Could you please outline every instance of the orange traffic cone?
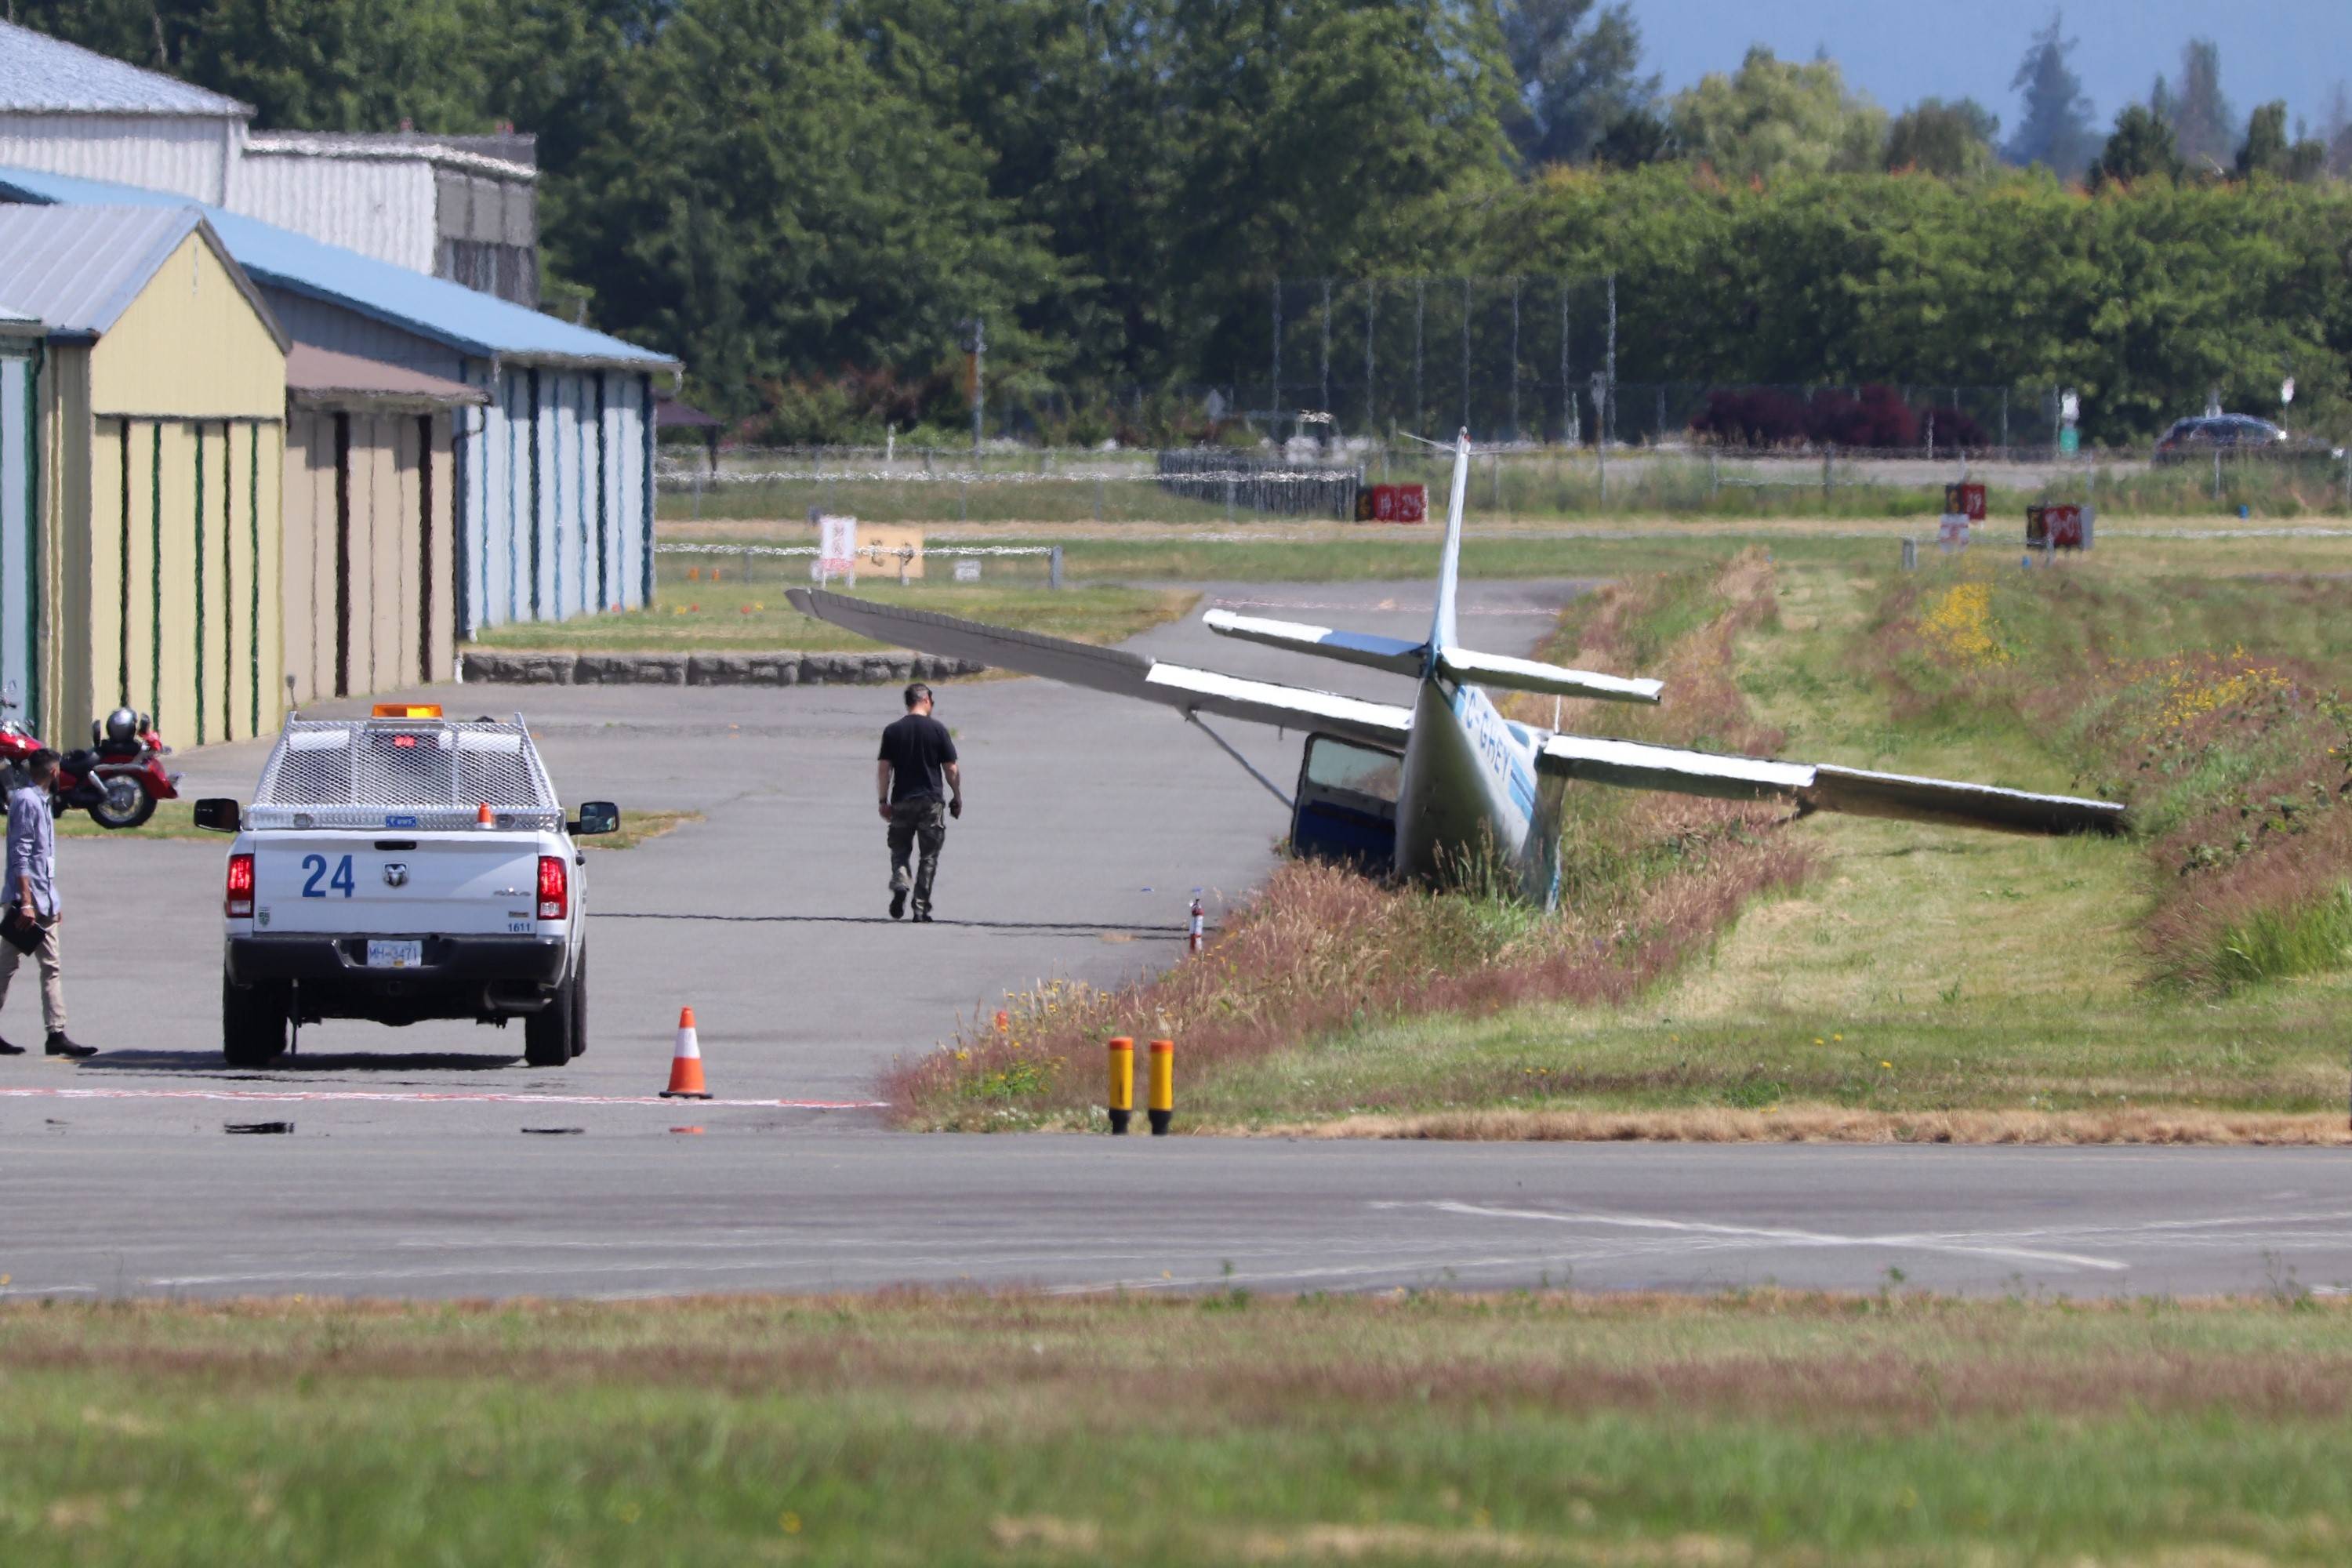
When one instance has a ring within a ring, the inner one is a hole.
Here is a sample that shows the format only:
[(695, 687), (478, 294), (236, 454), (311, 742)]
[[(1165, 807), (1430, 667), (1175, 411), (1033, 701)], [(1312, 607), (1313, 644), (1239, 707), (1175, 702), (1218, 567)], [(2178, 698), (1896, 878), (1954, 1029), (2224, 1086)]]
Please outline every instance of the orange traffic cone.
[(689, 1006), (682, 1008), (670, 1074), (668, 1087), (661, 1092), (663, 1098), (708, 1100), (711, 1098), (706, 1088), (693, 1011)]

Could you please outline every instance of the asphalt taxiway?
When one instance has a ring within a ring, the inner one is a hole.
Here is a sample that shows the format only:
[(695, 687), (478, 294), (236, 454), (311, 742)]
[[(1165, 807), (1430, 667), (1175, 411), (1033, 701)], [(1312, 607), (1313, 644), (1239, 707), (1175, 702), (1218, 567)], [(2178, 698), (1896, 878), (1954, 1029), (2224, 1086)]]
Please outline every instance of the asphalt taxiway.
[[(1014, 988), (1054, 976), (1108, 984), (1176, 958), (1193, 888), (1218, 911), (1264, 875), (1286, 814), (1262, 788), (1171, 712), (1025, 679), (948, 684), (938, 709), (965, 754), (970, 805), (943, 857), (937, 925), (892, 924), (871, 787), (876, 732), (899, 710), (895, 689), (446, 688), (425, 694), (460, 713), (524, 711), (565, 797), (701, 814), (670, 836), (588, 863), (593, 980), (588, 1054), (562, 1070), (521, 1068), (518, 1035), (461, 1024), (306, 1028), (299, 1054), (263, 1074), (227, 1069), (217, 1050), (221, 841), (63, 840), (66, 973), (74, 1032), (102, 1048), (89, 1063), (0, 1058), (0, 1293), (478, 1295), (861, 1289), (902, 1282), (1085, 1289), (1585, 1286), (1703, 1289), (1759, 1282), (1865, 1288), (1890, 1276), (1955, 1290), (2190, 1291), (2352, 1283), (2352, 1183), (2331, 1151), (1719, 1148), (902, 1136), (866, 1106), (887, 1063), (929, 1049)], [(1427, 584), (1212, 586), (1202, 603), (1403, 637), (1426, 630)], [(1160, 657), (1370, 697), (1403, 695), (1394, 679), (1212, 637), (1191, 617), (1137, 640)], [(1578, 583), (1469, 584), (1464, 637), (1492, 652), (1528, 652)], [(696, 1007), (715, 1102), (688, 1108), (656, 1100), (680, 1005)], [(268, 746), (245, 742), (185, 756), (186, 793), (248, 795)], [(1238, 723), (1221, 728), (1263, 771), (1288, 784), (1300, 739)], [(35, 988), (22, 984), (0, 1018), (0, 1034), (37, 1041)]]

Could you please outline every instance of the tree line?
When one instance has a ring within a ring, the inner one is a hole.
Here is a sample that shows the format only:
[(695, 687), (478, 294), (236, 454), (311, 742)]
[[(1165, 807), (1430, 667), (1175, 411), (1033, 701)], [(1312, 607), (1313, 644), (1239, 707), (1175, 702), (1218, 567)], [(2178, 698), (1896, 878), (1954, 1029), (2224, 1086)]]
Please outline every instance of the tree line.
[(1084, 401), (1135, 385), (1250, 382), (1265, 349), (1267, 289), (1277, 278), (1604, 272), (1619, 277), (1622, 380), (2067, 383), (2082, 387), (2092, 433), (2138, 437), (2217, 388), (2249, 405), (2291, 372), (2323, 413), (2342, 407), (2352, 316), (2343, 247), (2352, 200), (2326, 174), (2352, 160), (2352, 123), (2299, 135), (2267, 104), (2236, 133), (2208, 44), (2102, 136), (2093, 132), (2059, 18), (2028, 43), (2014, 83), (2025, 108), (2013, 135), (1974, 100), (1923, 101), (1892, 117), (1848, 87), (1833, 60), (1782, 61), (1763, 51), (1669, 98), (1640, 72), (1640, 34), (1622, 0), (10, 0), (15, 19), (250, 101), (264, 129), (480, 131), (509, 123), (539, 134), (546, 293), (604, 328), (683, 356), (695, 397), (804, 437), (958, 419), (962, 323), (986, 321), (992, 398), (1055, 388)]

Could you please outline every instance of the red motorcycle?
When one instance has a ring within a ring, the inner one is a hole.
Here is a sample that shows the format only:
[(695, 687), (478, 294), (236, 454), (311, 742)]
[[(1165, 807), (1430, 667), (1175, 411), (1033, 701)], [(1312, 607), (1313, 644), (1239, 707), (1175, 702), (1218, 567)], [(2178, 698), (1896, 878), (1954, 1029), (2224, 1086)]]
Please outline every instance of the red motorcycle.
[[(137, 828), (152, 818), (158, 800), (177, 798), (177, 774), (166, 772), (161, 760), (172, 753), (146, 716), (123, 707), (92, 724), (92, 747), (62, 752), (51, 794), (52, 810), (58, 815), (74, 808), (86, 809), (100, 826), (111, 829)], [(19, 706), (12, 691), (0, 696), (0, 767), (17, 771), (45, 744), (14, 716)]]

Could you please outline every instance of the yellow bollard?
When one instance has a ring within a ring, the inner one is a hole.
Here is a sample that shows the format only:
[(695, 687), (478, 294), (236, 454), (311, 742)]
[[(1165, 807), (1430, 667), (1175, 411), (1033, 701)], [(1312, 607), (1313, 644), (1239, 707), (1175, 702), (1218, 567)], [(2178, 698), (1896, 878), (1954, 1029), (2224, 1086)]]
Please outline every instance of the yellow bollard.
[(1155, 1039), (1149, 1046), (1149, 1119), (1152, 1135), (1164, 1135), (1169, 1133), (1172, 1116), (1173, 1040)]
[(1115, 1135), (1127, 1134), (1131, 1118), (1133, 1089), (1133, 1041), (1131, 1037), (1118, 1037), (1108, 1040), (1108, 1085), (1107, 1105), (1111, 1132)]

